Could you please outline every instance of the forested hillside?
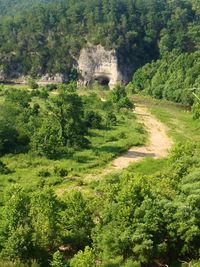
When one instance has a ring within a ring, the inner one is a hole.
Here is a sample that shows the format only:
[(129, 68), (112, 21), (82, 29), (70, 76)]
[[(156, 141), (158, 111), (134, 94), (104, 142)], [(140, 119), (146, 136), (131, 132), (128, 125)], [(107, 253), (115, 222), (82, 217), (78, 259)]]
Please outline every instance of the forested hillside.
[(193, 90), (198, 89), (200, 82), (200, 51), (192, 53), (182, 53), (177, 56), (177, 51), (175, 51), (166, 54), (163, 58), (153, 62), (145, 65), (141, 68), (136, 71), (133, 77), (133, 80), (128, 87), (132, 88), (133, 92), (142, 92), (149, 95), (153, 96), (154, 98), (161, 99), (163, 98), (171, 101), (189, 105), (192, 105), (194, 101), (194, 97), (192, 94)]
[[(188, 28), (186, 29), (187, 37), (179, 33), (174, 33), (182, 39), (178, 44), (176, 40), (177, 48), (173, 44), (173, 37), (166, 33), (161, 39), (159, 44), (160, 52), (160, 58), (156, 61), (149, 63), (140, 68), (134, 73), (132, 81), (129, 86), (134, 92), (138, 92), (142, 91), (142, 93), (147, 94), (159, 99), (163, 98), (171, 101), (189, 105), (193, 104), (195, 100), (193, 92), (199, 96), (200, 70), (200, 61), (199, 57), (200, 41), (200, 1), (193, 1), (193, 10), (195, 11), (196, 17), (195, 21), (188, 24)], [(180, 49), (184, 43), (187, 47), (187, 49)], [(178, 28), (179, 22), (176, 23)], [(183, 17), (181, 19), (182, 22)]]
[(1, 32), (0, 39), (0, 66), (1, 72), (8, 76), (14, 77), (28, 74), (34, 77), (47, 73), (53, 74), (58, 73), (64, 73), (69, 75), (72, 71), (74, 60), (78, 55), (81, 48), (88, 42), (95, 44), (101, 44), (107, 48), (116, 48), (121, 68), (125, 68), (131, 73), (145, 63), (158, 58), (166, 52), (176, 49), (177, 53), (186, 52), (192, 52), (196, 50), (199, 44), (199, 24), (198, 9), (194, 0), (183, 1), (178, 0), (172, 1), (161, 0), (143, 1), (116, 0), (92, 1), (73, 1), (69, 0), (44, 6), (36, 6), (31, 10), (16, 18), (0, 18), (0, 25)]
[(0, 0), (0, 16), (7, 16), (9, 15), (14, 16), (18, 15), (26, 10), (31, 9), (34, 5), (50, 3), (51, 2), (53, 2), (53, 0)]

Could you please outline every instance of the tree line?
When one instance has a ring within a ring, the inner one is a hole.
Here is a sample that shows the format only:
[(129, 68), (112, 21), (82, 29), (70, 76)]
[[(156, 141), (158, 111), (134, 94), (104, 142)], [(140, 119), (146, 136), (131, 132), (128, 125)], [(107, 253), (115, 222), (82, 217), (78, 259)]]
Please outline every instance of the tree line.
[(36, 77), (45, 73), (53, 74), (58, 73), (63, 73), (67, 75), (69, 80), (74, 77), (74, 59), (78, 57), (81, 48), (87, 45), (87, 41), (94, 44), (101, 44), (106, 48), (111, 48), (116, 49), (120, 65), (123, 73), (124, 65), (128, 66), (126, 71), (130, 74), (139, 67), (146, 63), (158, 58), (166, 53), (176, 49), (180, 52), (191, 52), (196, 50), (199, 45), (199, 3), (194, 0), (177, 0), (173, 1), (159, 0), (148, 1), (140, 0), (107, 0), (99, 1), (95, 0), (87, 1), (60, 1), (46, 5), (35, 5), (31, 8), (16, 16), (1, 16), (0, 21), (1, 36), (0, 37), (0, 70), (8, 77), (15, 77), (19, 75), (29, 75)]
[[(66, 153), (70, 149), (75, 149), (90, 148), (90, 143), (87, 137), (90, 129), (95, 129), (108, 128), (117, 124), (117, 114), (120, 109), (133, 109), (133, 104), (129, 99), (123, 86), (116, 86), (113, 91), (109, 93), (109, 102), (102, 102), (95, 94), (91, 96), (78, 96), (75, 83), (71, 83), (66, 85), (48, 85), (44, 88), (32, 89), (32, 91), (15, 89), (1, 89), (2, 102), (0, 106), (0, 155), (11, 153), (19, 153), (31, 151), (41, 156), (45, 156), (48, 158), (56, 158)], [(58, 87), (58, 89), (52, 95), (51, 90)]]

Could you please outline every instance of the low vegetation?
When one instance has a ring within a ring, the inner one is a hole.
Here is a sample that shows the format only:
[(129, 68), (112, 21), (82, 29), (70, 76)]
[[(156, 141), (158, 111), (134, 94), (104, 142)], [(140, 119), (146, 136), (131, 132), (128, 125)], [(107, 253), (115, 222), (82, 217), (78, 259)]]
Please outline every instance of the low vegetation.
[[(132, 111), (125, 106), (124, 108), (111, 100), (107, 101), (102, 101), (96, 93), (81, 90), (77, 91), (73, 84), (65, 86), (59, 86), (58, 91), (46, 90), (50, 87), (35, 89), (31, 91), (3, 88), (1, 98), (1, 124), (0, 133), (1, 171), (0, 182), (1, 190), (12, 184), (18, 183), (26, 187), (37, 187), (38, 184), (53, 185), (63, 187), (83, 184), (82, 178), (87, 174), (98, 172), (109, 162), (115, 157), (125, 151), (133, 145), (139, 145), (145, 142), (145, 134), (141, 125), (137, 123)], [(105, 91), (104, 98), (112, 98), (120, 89), (123, 93), (124, 88), (117, 88), (111, 93)], [(120, 99), (128, 99), (125, 92)]]
[[(0, 85), (0, 263), (1, 267), (157, 267), (164, 266), (179, 267), (200, 266), (200, 93), (200, 70), (199, 57), (200, 7), (199, 0), (150, 0), (105, 0), (101, 1), (23, 0), (18, 1), (0, 0), (0, 78), (12, 80), (21, 77), (30, 77), (27, 85)], [(80, 74), (74, 67), (80, 51), (87, 43), (100, 44), (107, 49), (115, 49), (121, 73), (129, 77), (129, 71), (134, 71), (132, 82), (126, 87), (117, 85), (112, 92), (102, 88), (95, 84), (89, 89), (77, 89), (75, 81), (80, 78)], [(151, 113), (168, 127), (168, 135), (174, 140), (174, 146), (168, 157), (159, 159), (147, 158), (119, 172), (110, 172), (112, 160), (132, 146), (144, 145), (147, 138), (146, 130), (137, 121), (133, 111), (135, 103), (144, 103)], [(59, 73), (69, 82), (66, 84), (51, 84), (41, 87), (37, 83), (37, 79), (45, 74), (52, 76)]]

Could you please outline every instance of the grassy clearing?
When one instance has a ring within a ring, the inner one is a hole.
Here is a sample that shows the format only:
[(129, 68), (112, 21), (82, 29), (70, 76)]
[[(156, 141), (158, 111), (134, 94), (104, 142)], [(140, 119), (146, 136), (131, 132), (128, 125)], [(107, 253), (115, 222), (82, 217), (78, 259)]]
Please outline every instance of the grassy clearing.
[(0, 83), (0, 87), (2, 90), (6, 89), (4, 90), (9, 89), (18, 89), (25, 90), (30, 89), (28, 85), (29, 84), (6, 84)]
[[(193, 141), (200, 142), (200, 120), (193, 120), (192, 115), (188, 108), (181, 105), (172, 103), (164, 100), (156, 100), (149, 97), (139, 96), (141, 95), (135, 95), (132, 100), (137, 104), (147, 105), (146, 106), (150, 110), (152, 114), (162, 122), (167, 125), (168, 129), (169, 129), (168, 134), (173, 139), (175, 143), (183, 143), (189, 141)], [(158, 159), (146, 158), (140, 162), (132, 164), (127, 168), (127, 172), (128, 171), (145, 175), (152, 175), (164, 169), (168, 164), (168, 159)]]
[(195, 120), (192, 118), (192, 114), (189, 110), (188, 107), (186, 107), (182, 105), (176, 104), (163, 100), (156, 100), (149, 97), (145, 97), (136, 95), (138, 96), (134, 96), (134, 100), (138, 103), (142, 103), (146, 105), (150, 110), (154, 116), (158, 118), (161, 121), (168, 126), (169, 130), (169, 135), (173, 138), (175, 142), (195, 141), (199, 142), (200, 140), (200, 120)]
[(167, 164), (167, 160), (164, 158), (165, 159), (160, 159), (146, 158), (140, 162), (133, 164), (130, 165), (127, 169), (128, 172), (137, 173), (144, 175), (152, 175), (158, 172), (163, 169), (164, 169)]
[[(31, 153), (13, 155), (13, 154), (6, 155), (0, 158), (12, 172), (6, 175), (0, 175), (0, 190), (3, 191), (12, 184), (18, 183), (26, 187), (35, 187), (41, 184), (52, 185), (59, 188), (71, 186), (82, 186), (84, 176), (101, 172), (104, 167), (116, 157), (127, 150), (134, 145), (142, 145), (145, 141), (145, 134), (141, 125), (136, 120), (132, 112), (125, 112), (117, 115), (118, 119), (117, 125), (107, 128), (89, 130), (88, 140), (92, 143), (89, 149), (80, 150), (76, 151), (70, 150), (63, 157), (56, 160), (50, 160), (44, 157), (39, 157)], [(34, 98), (34, 102), (38, 102), (38, 99)], [(42, 99), (40, 105), (42, 106)]]

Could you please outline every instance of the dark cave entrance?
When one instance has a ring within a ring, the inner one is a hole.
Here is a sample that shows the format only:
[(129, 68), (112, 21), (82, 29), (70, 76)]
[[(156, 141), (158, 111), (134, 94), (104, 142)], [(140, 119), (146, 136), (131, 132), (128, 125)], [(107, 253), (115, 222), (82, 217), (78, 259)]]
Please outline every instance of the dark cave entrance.
[(104, 76), (97, 76), (99, 77), (95, 77), (95, 81), (98, 82), (99, 85), (105, 86), (109, 86), (110, 79), (108, 77)]

